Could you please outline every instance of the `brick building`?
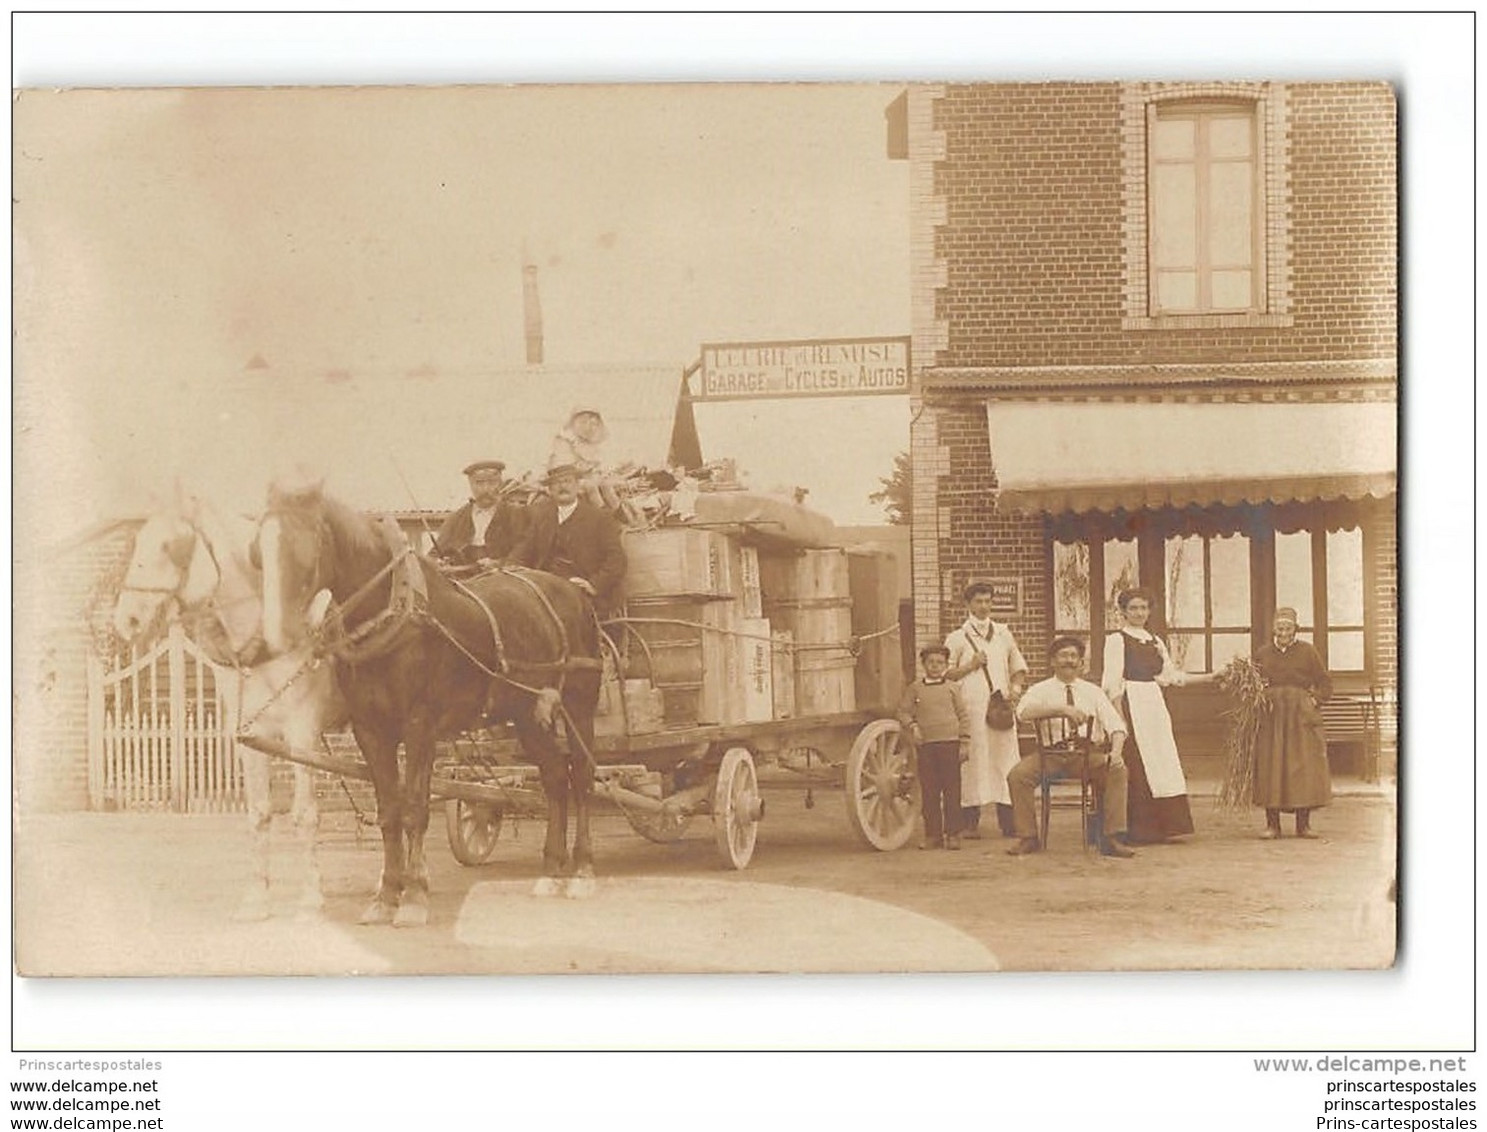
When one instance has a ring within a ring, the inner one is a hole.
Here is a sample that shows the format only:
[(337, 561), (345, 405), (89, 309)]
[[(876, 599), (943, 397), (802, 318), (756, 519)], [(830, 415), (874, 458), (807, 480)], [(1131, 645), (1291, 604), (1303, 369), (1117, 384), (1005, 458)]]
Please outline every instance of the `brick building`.
[[(1384, 768), (1392, 761), (1392, 706), (1398, 678), (1396, 476), (1397, 299), (1396, 120), (1392, 88), (1379, 83), (1110, 83), (915, 85), (889, 109), (889, 154), (910, 162), (911, 220), (915, 621), (921, 644), (941, 637), (964, 616), (959, 593), (970, 578), (991, 578), (1034, 672), (1046, 672), (1046, 643), (1057, 630), (1085, 634), (1097, 678), (1104, 633), (1117, 625), (1114, 592), (1138, 581), (1159, 594), (1153, 622), (1188, 671), (1209, 671), (1263, 643), (1276, 604), (1294, 605), (1347, 702), (1381, 702)], [(1169, 691), (1183, 757), (1216, 752), (1223, 696), (1207, 687)]]

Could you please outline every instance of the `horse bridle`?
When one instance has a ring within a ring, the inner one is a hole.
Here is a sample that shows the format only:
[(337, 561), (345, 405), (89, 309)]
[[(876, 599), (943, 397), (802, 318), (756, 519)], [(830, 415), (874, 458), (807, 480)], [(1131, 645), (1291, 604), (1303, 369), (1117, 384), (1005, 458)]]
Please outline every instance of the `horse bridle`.
[[(225, 630), (225, 622), (220, 612), (229, 605), (239, 604), (253, 599), (247, 596), (230, 603), (221, 602), (217, 596), (225, 577), (216, 550), (206, 532), (193, 520), (184, 517), (180, 520), (191, 532), (188, 552), (182, 561), (175, 552), (175, 546), (183, 542), (185, 538), (173, 540), (167, 555), (180, 572), (175, 586), (129, 584), (127, 580), (119, 585), (119, 593), (166, 594), (168, 604), (174, 603), (177, 617), (184, 622), (189, 618), (197, 627), (211, 617)], [(202, 601), (190, 603), (185, 601), (183, 593), (189, 582), (197, 543), (205, 549), (217, 578)], [(261, 627), (242, 649), (233, 649), (229, 638), (227, 654), (233, 666), (241, 668), (252, 663), (265, 649)]]

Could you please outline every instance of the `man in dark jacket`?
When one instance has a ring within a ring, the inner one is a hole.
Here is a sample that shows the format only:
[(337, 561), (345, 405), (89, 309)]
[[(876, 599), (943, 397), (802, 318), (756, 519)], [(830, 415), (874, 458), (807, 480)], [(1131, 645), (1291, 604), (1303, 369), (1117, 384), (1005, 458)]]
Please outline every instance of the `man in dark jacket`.
[(462, 472), (468, 477), (471, 499), (451, 514), (435, 536), (435, 555), (446, 562), (463, 565), (493, 565), (510, 557), (524, 530), (524, 509), (503, 500), (505, 464), (498, 460), (481, 460), (466, 466)]
[(550, 572), (569, 579), (592, 597), (596, 610), (602, 618), (618, 604), (626, 563), (618, 522), (608, 513), (579, 497), (579, 471), (574, 465), (559, 465), (550, 469), (545, 479), (548, 495), (529, 504), (525, 531), (512, 556), (517, 564)]

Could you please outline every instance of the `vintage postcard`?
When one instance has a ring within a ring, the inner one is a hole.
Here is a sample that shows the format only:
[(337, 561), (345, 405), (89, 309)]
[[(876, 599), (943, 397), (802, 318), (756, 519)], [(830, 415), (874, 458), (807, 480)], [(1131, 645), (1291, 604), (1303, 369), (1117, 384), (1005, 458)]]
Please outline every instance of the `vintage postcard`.
[(1386, 82), (1132, 80), (1104, 82), (592, 85), (18, 91), (13, 101), (15, 350), (15, 966), (22, 976), (1281, 970), (1383, 969), (1395, 963), (1399, 672), (1397, 103)]

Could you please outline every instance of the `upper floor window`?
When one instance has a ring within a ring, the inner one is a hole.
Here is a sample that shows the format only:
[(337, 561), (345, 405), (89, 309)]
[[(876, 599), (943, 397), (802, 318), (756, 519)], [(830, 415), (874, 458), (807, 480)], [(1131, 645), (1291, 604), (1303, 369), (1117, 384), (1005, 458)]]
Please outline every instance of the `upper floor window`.
[(1128, 330), (1277, 327), (1292, 326), (1289, 92), (1286, 84), (1246, 82), (1125, 83), (1122, 85), (1122, 234), (1125, 269), (1122, 327)]
[(1264, 308), (1263, 193), (1256, 113), (1253, 103), (1156, 103), (1149, 107), (1148, 155), (1150, 311), (1154, 315), (1262, 312)]

